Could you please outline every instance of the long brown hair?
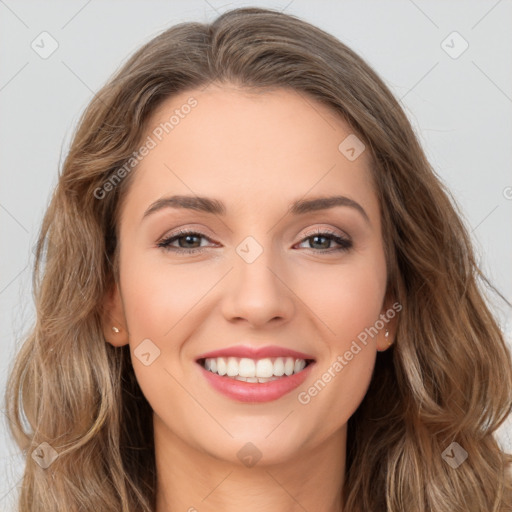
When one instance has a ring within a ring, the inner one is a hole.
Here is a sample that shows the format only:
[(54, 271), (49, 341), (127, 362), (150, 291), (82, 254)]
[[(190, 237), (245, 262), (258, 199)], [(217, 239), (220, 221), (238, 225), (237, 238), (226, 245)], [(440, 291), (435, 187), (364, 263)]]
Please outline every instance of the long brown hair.
[[(136, 168), (102, 195), (97, 193), (132, 158), (148, 128), (148, 119), (162, 101), (177, 93), (214, 83), (233, 83), (249, 89), (266, 90), (285, 86), (323, 103), (341, 116), (364, 143), (371, 154), (373, 179), (380, 203), (388, 271), (388, 294), (402, 305), (394, 347), (378, 355), (371, 385), (357, 412), (349, 419), (344, 501), (344, 512), (418, 511), (455, 512), (505, 511), (512, 507), (512, 482), (507, 474), (512, 457), (503, 452), (492, 435), (512, 410), (512, 357), (479, 287), (485, 279), (476, 264), (468, 233), (449, 194), (429, 164), (403, 110), (380, 78), (358, 55), (334, 37), (293, 16), (257, 7), (228, 11), (209, 24), (183, 23), (167, 30), (139, 49), (94, 97), (81, 118), (43, 222), (38, 242), (33, 281), (37, 320), (14, 362), (5, 399), (12, 433), (27, 459), (19, 501), (19, 512), (54, 511), (149, 512), (155, 509), (156, 480), (151, 409), (135, 380), (128, 345), (118, 349), (105, 342), (101, 324), (103, 298), (118, 277), (118, 211)], [(33, 449), (45, 441), (60, 455), (44, 470), (32, 458)], [(455, 469), (442, 454), (456, 442), (467, 454), (467, 459)]]

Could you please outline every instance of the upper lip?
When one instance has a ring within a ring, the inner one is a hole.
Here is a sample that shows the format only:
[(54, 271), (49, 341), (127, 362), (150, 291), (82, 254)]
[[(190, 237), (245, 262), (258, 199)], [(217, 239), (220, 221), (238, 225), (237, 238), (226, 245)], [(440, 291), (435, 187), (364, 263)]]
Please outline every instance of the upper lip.
[(234, 357), (255, 359), (259, 359), (275, 357), (291, 357), (299, 359), (314, 360), (314, 357), (308, 354), (280, 346), (273, 345), (269, 345), (261, 347), (255, 347), (248, 345), (239, 345), (216, 350), (202, 354), (195, 359), (198, 361), (205, 358), (228, 357)]

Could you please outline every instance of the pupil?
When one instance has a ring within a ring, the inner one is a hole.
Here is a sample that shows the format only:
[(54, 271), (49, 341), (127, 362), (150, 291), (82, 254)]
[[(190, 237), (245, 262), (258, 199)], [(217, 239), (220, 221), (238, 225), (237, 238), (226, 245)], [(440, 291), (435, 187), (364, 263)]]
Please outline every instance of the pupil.
[(190, 243), (194, 243), (190, 241), (192, 240), (190, 239), (198, 238), (194, 235), (186, 235), (185, 238), (186, 244)]
[(325, 243), (323, 244), (319, 244), (321, 245), (325, 248), (329, 248), (325, 246), (329, 244), (329, 239), (328, 241), (327, 237), (322, 236), (318, 235), (315, 235), (313, 239), (313, 243), (315, 243), (316, 240), (320, 239), (324, 239), (325, 241)]

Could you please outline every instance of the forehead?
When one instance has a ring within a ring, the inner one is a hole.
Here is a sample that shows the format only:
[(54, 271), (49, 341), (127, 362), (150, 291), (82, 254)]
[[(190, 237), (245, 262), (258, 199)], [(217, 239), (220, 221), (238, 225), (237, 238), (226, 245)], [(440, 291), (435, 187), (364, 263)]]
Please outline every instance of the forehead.
[(365, 150), (352, 162), (343, 152), (346, 140), (351, 141), (355, 135), (348, 124), (330, 108), (307, 95), (290, 89), (275, 89), (256, 93), (233, 86), (210, 86), (205, 90), (188, 90), (165, 100), (151, 116), (143, 141), (152, 141), (152, 148), (137, 166), (126, 202), (130, 203), (130, 196), (147, 205), (162, 195), (180, 193), (223, 198), (230, 205), (255, 211), (274, 208), (302, 196), (342, 193), (365, 204), (370, 213), (377, 214), (370, 170), (370, 157)]

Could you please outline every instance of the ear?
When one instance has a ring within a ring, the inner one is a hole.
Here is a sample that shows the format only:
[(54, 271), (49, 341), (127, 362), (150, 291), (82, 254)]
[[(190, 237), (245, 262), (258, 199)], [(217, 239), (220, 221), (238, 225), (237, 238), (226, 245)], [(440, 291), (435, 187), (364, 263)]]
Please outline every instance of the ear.
[(103, 333), (106, 341), (115, 347), (119, 347), (128, 344), (129, 339), (121, 296), (118, 286), (115, 282), (105, 295), (103, 302), (102, 325)]
[(385, 301), (379, 318), (384, 324), (383, 328), (379, 330), (377, 337), (377, 350), (381, 352), (385, 351), (393, 345), (395, 341), (399, 314), (403, 306), (391, 297), (387, 297)]

